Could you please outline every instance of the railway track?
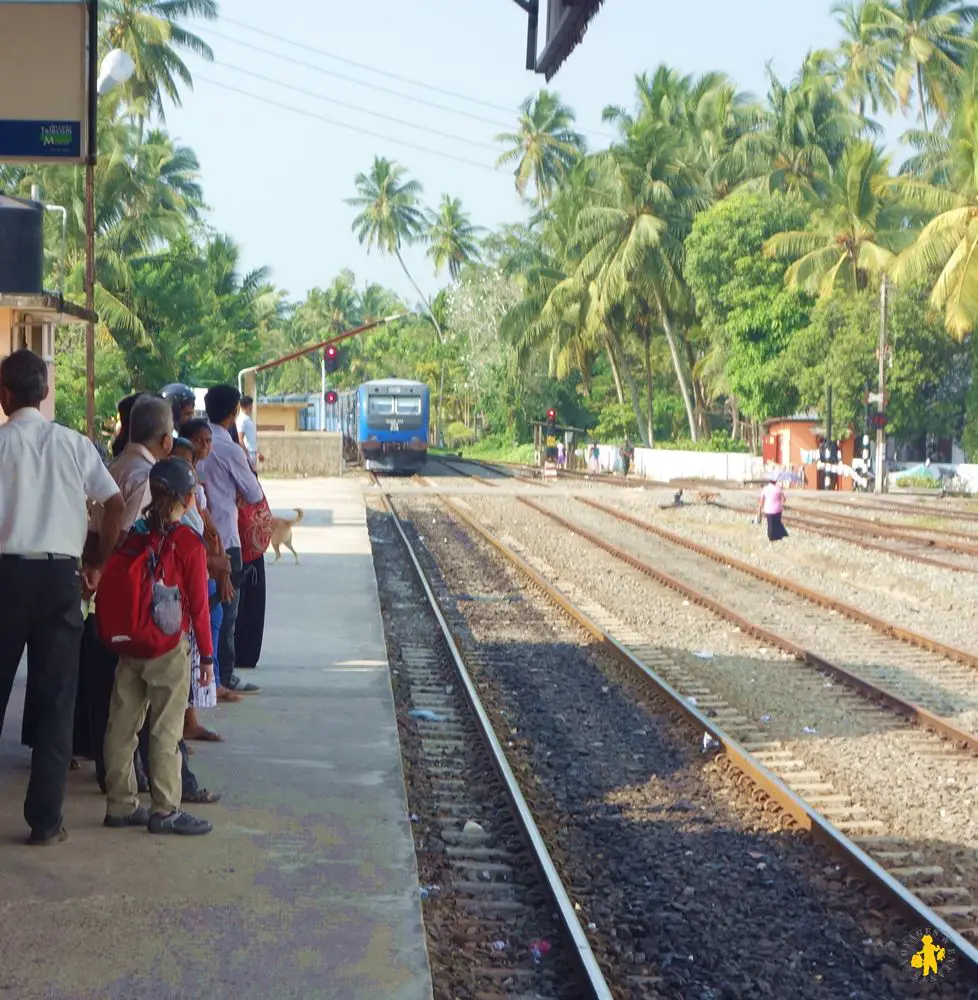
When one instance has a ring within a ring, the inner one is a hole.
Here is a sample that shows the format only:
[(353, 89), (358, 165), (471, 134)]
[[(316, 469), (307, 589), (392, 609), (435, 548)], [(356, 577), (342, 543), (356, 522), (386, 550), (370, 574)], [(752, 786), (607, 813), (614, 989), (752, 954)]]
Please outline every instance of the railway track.
[[(549, 1000), (583, 997), (610, 1000), (614, 996), (604, 978), (503, 749), (503, 741), (498, 735), (447, 623), (413, 543), (396, 513), (391, 496), (383, 496), (384, 507), (393, 519), (388, 523), (408, 559), (387, 558), (379, 574), (396, 638), (391, 652), (396, 696), (402, 716), (402, 743), (408, 747), (406, 773), (418, 844), (423, 903), (438, 1000), (464, 995)], [(379, 537), (380, 546), (394, 539)]]
[(882, 513), (912, 517), (930, 517), (956, 521), (962, 521), (974, 524), (978, 523), (978, 511), (968, 511), (946, 506), (946, 502), (937, 500), (930, 504), (916, 504), (893, 500), (889, 501), (877, 498), (870, 500), (860, 499), (858, 503), (851, 502), (846, 499), (828, 499), (823, 496), (802, 496), (805, 503), (822, 503), (843, 506), (856, 510), (873, 510)]
[[(560, 586), (580, 608), (591, 609), (592, 621), (615, 643), (652, 668), (683, 697), (705, 709), (738, 743), (739, 747), (760, 760), (811, 806), (821, 809), (834, 828), (854, 838), (876, 862), (921, 899), (934, 903), (934, 911), (967, 938), (978, 938), (978, 907), (966, 879), (958, 874), (957, 856), (935, 843), (925, 850), (915, 838), (901, 834), (896, 827), (878, 820), (859, 801), (858, 782), (830, 780), (813, 767), (797, 744), (771, 738), (766, 726), (746, 712), (735, 696), (732, 703), (715, 691), (709, 668), (690, 669), (689, 663), (653, 644), (640, 632), (564, 580)], [(937, 721), (936, 729), (945, 731), (946, 740), (906, 724), (892, 731), (901, 751), (919, 757), (926, 767), (948, 768), (949, 779), (971, 788), (978, 778), (978, 760), (957, 748), (974, 742), (972, 734)], [(762, 641), (785, 650), (831, 677), (832, 662), (754, 624), (692, 587), (640, 562), (640, 572), (733, 622)], [(839, 715), (857, 718), (875, 710), (864, 699), (872, 697), (905, 717), (927, 718), (909, 705), (901, 709), (892, 704), (892, 696), (878, 687), (871, 693), (860, 679), (849, 693), (825, 683), (840, 704)], [(628, 554), (573, 527), (576, 534), (635, 567)], [(814, 673), (812, 689), (822, 688), (822, 680)], [(521, 502), (537, 511), (540, 505), (520, 497)], [(530, 536), (546, 538), (548, 533), (542, 528)], [(816, 693), (814, 697), (831, 697), (826, 693)]]
[[(598, 513), (583, 522), (565, 517), (529, 498), (517, 498), (525, 505), (648, 577), (730, 621), (741, 630), (786, 653), (800, 663), (831, 675), (856, 692), (973, 753), (978, 753), (978, 702), (973, 693), (978, 687), (978, 656), (878, 619), (858, 609), (758, 569), (652, 526), (592, 501), (570, 500), (566, 504), (582, 505)], [(623, 539), (629, 549), (607, 541), (608, 518), (622, 534), (636, 533)], [(770, 600), (769, 589), (776, 584), (782, 592), (776, 603)], [(965, 726), (951, 720), (955, 715), (966, 719)], [(703, 558), (690, 560), (691, 552)]]
[[(952, 929), (951, 920), (970, 934), (971, 898), (940, 865), (928, 864), (916, 845), (887, 835), (860, 807), (810, 771), (785, 748), (739, 714), (738, 708), (724, 704), (661, 649), (654, 648), (603, 608), (579, 594), (572, 600), (510, 547), (499, 540), (459, 504), (440, 497), (452, 516), (490, 545), (575, 623), (584, 628), (633, 680), (653, 689), (657, 698), (663, 698), (691, 724), (718, 742), (731, 765), (746, 777), (755, 792), (841, 857), (844, 862), (904, 913), (911, 924), (929, 926), (944, 934), (971, 970), (978, 966), (978, 953), (962, 934)], [(864, 837), (862, 847), (846, 835)]]
[[(807, 511), (803, 513), (789, 508), (783, 513), (786, 526), (839, 540), (863, 549), (882, 552), (954, 572), (978, 573), (978, 564), (973, 557), (978, 554), (978, 545), (958, 543), (949, 538), (945, 539), (923, 535), (869, 520), (831, 513)], [(739, 515), (750, 516), (756, 513), (756, 508), (711, 500), (712, 505)], [(940, 549), (961, 557), (960, 562), (929, 555), (934, 549)], [(887, 540), (887, 544), (869, 541), (867, 535)]]

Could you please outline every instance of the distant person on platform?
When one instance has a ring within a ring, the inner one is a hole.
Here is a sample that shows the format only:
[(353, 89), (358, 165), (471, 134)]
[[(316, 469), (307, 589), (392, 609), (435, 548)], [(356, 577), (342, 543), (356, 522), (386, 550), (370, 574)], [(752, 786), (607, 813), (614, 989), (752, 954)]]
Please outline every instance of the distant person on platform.
[(236, 421), (236, 427), (240, 444), (245, 451), (251, 466), (257, 470), (259, 458), (256, 423), (253, 418), (254, 404), (253, 396), (243, 395), (240, 401), (240, 411)]
[[(4, 717), (19, 663), (26, 647), (28, 651), (27, 700), (34, 717), (32, 763), (23, 816), (31, 828), (28, 844), (45, 847), (64, 840), (63, 809), (66, 783), (72, 755), (73, 720), (83, 622), (81, 607), (81, 588), (94, 589), (119, 536), (125, 503), (92, 442), (76, 432), (44, 419), (39, 406), (49, 393), (47, 364), (35, 353), (20, 349), (0, 362), (0, 406), (10, 420), (0, 427), (0, 701), (0, 725)], [(87, 505), (89, 499), (103, 505), (102, 534), (97, 548), (79, 568), (86, 537)]]
[(634, 449), (629, 438), (626, 437), (624, 445), (621, 451), (621, 455), (623, 472), (624, 477), (627, 478), (632, 463), (634, 458)]
[(789, 536), (783, 524), (783, 514), (785, 499), (783, 491), (778, 481), (778, 473), (770, 473), (768, 481), (762, 491), (758, 509), (758, 524), (762, 515), (767, 519), (767, 533), (769, 541), (776, 542)]

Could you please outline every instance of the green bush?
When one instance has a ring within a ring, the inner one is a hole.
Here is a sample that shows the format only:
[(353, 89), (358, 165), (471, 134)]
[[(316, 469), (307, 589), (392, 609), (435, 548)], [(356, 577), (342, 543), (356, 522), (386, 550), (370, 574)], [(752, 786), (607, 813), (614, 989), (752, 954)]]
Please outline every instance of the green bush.
[(469, 428), (462, 422), (457, 421), (450, 424), (445, 430), (445, 442), (448, 449), (457, 449), (474, 441), (474, 431)]
[(713, 432), (710, 438), (694, 442), (688, 439), (677, 439), (670, 441), (659, 441), (655, 442), (655, 448), (665, 450), (719, 453), (747, 453), (749, 449), (745, 441), (733, 439), (726, 429), (721, 429)]
[(900, 488), (923, 489), (939, 490), (941, 486), (940, 480), (932, 478), (928, 476), (916, 476), (906, 475), (895, 478), (894, 485)]

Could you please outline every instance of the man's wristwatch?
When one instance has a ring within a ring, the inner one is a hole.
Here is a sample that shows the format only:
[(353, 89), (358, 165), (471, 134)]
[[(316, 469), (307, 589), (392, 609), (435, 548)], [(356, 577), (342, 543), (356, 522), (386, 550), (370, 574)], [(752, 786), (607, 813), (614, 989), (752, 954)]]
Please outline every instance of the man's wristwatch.
[(211, 656), (201, 656), (200, 663), (201, 661), (201, 665), (213, 665), (215, 659)]

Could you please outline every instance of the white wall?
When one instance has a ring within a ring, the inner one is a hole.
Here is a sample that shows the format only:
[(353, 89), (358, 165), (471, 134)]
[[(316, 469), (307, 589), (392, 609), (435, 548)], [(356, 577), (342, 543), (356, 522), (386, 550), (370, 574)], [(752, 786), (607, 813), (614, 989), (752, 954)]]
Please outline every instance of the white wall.
[[(764, 474), (764, 464), (762, 458), (740, 453), (715, 453), (636, 448), (633, 471), (636, 476), (647, 479), (665, 482), (677, 479), (697, 479), (740, 482), (762, 478)], [(620, 471), (618, 446), (599, 444), (599, 462), (602, 473)]]

